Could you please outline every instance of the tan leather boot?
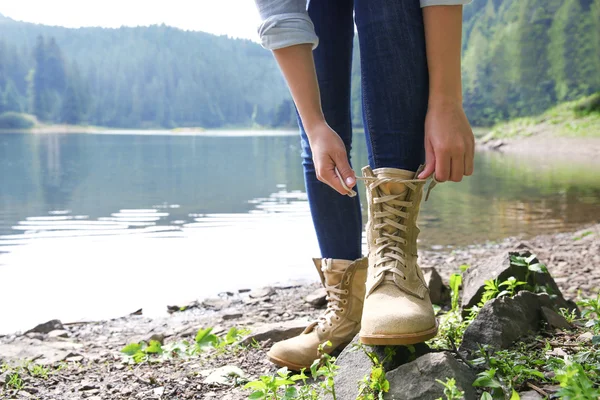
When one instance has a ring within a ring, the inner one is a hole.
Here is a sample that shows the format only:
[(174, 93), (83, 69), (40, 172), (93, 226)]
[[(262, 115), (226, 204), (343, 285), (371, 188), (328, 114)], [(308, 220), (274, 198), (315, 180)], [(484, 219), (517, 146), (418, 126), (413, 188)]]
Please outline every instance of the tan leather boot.
[(322, 283), (328, 293), (326, 310), (322, 316), (306, 328), (299, 336), (276, 343), (270, 350), (267, 355), (270, 361), (282, 367), (287, 367), (292, 370), (299, 370), (310, 367), (314, 360), (320, 357), (318, 346), (330, 340), (332, 346), (324, 347), (324, 351), (330, 353), (336, 349), (347, 345), (359, 331), (365, 293), (365, 284), (368, 264), (366, 257), (355, 261), (332, 259), (313, 259)]
[(366, 180), (369, 217), (366, 229), (369, 252), (369, 268), (367, 280), (367, 291), (365, 300), (360, 338), (362, 343), (373, 345), (403, 345), (423, 342), (437, 335), (437, 324), (428, 290), (421, 271), (417, 263), (417, 240), (419, 229), (416, 223), (426, 181), (417, 179), (418, 172), (389, 168), (382, 168), (372, 171), (369, 167), (365, 167), (362, 172)]

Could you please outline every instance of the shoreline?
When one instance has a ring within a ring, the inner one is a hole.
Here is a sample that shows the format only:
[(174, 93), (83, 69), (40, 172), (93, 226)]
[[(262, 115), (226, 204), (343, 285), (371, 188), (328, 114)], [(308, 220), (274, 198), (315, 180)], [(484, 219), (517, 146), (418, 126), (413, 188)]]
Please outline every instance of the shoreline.
[[(419, 263), (422, 268), (434, 268), (439, 273), (446, 285), (451, 273), (458, 272), (461, 265), (472, 265), (491, 257), (501, 252), (513, 249), (522, 249), (529, 250), (549, 265), (556, 257), (555, 250), (562, 250), (559, 254), (560, 263), (555, 268), (562, 268), (567, 266), (569, 260), (573, 261), (578, 255), (571, 250), (564, 251), (565, 242), (571, 241), (577, 245), (581, 239), (585, 243), (589, 241), (594, 242), (599, 251), (595, 253), (587, 251), (583, 255), (590, 254), (600, 266), (600, 223), (590, 223), (582, 226), (576, 230), (551, 234), (539, 235), (529, 239), (524, 239), (520, 237), (509, 237), (497, 242), (476, 243), (468, 246), (436, 250), (424, 250), (419, 252)], [(213, 303), (217, 300), (225, 297), (239, 297), (242, 301), (253, 292), (265, 289), (260, 287), (252, 289), (227, 290), (218, 294), (214, 297), (199, 298), (188, 303), (176, 306), (170, 305), (165, 305), (166, 309), (177, 307), (183, 307), (187, 310), (176, 314), (166, 311), (171, 315), (144, 318), (150, 320), (163, 322), (173, 318), (173, 315), (183, 315), (189, 310), (194, 310), (190, 316), (194, 318), (219, 314), (228, 307), (222, 308), (228, 302), (222, 302), (216, 307)], [(314, 280), (292, 280), (274, 283), (267, 287), (276, 290), (296, 289), (307, 294), (319, 288), (318, 276), (315, 275)], [(143, 315), (141, 309), (133, 313), (104, 320), (66, 321), (64, 326), (80, 326), (107, 323), (113, 321), (120, 321)], [(593, 295), (596, 291), (600, 291), (600, 270), (594, 276), (593, 283), (584, 284), (583, 289), (586, 295)], [(0, 333), (0, 345), (2, 339), (11, 336), (23, 336), (27, 331), (17, 331), (8, 333)], [(560, 285), (561, 271), (555, 271), (550, 264), (552, 274)], [(576, 295), (576, 291), (570, 287), (565, 292), (566, 297)], [(248, 304), (255, 304), (251, 300)]]
[[(31, 367), (39, 363), (49, 376), (40, 380), (30, 372), (21, 391), (39, 399), (54, 399), (60, 394), (64, 400), (84, 398), (94, 399), (167, 398), (190, 399), (219, 397), (225, 400), (247, 399), (248, 393), (239, 386), (210, 382), (208, 377), (220, 367), (235, 367), (247, 372), (250, 379), (262, 374), (272, 375), (278, 368), (267, 361), (266, 354), (272, 343), (298, 334), (323, 311), (324, 293), (315, 277), (315, 284), (290, 283), (248, 291), (226, 292), (217, 297), (199, 300), (185, 306), (183, 312), (181, 305), (172, 306), (169, 317), (152, 319), (141, 315), (133, 315), (102, 321), (62, 324), (57, 320), (33, 332), (0, 336), (0, 365)], [(600, 222), (575, 231), (538, 236), (529, 240), (512, 237), (497, 243), (489, 243), (442, 251), (425, 251), (420, 254), (420, 267), (437, 269), (445, 285), (451, 273), (458, 272), (461, 265), (480, 265), (496, 255), (517, 250), (529, 250), (545, 263), (566, 298), (573, 299), (579, 295), (596, 297), (600, 290), (600, 270), (593, 267), (600, 265)], [(154, 340), (162, 343), (164, 347), (185, 341), (193, 342), (198, 330), (212, 327), (215, 334), (223, 338), (232, 328), (249, 330), (250, 336), (220, 353), (211, 353), (188, 359), (168, 359), (159, 363), (145, 362), (130, 365), (121, 350), (128, 344)], [(8, 377), (0, 371), (0, 396), (2, 392), (2, 380)]]

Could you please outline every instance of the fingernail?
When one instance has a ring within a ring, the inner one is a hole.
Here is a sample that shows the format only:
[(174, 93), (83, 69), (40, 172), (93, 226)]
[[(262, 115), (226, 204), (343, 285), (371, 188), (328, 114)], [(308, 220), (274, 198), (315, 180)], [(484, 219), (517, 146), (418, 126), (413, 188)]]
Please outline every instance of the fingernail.
[(346, 184), (349, 185), (353, 185), (355, 182), (353, 178), (351, 177), (347, 177), (346, 180)]

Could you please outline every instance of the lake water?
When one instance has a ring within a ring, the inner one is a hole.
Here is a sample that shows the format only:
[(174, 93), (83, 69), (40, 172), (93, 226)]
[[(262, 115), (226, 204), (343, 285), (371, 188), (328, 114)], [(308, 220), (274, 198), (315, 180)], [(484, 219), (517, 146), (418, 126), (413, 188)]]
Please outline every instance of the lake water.
[[(143, 307), (146, 315), (163, 313), (167, 304), (179, 304), (227, 290), (253, 287), (294, 279), (317, 280), (309, 258), (319, 255), (307, 204), (300, 161), (299, 141), (295, 132), (218, 132), (197, 135), (169, 135), (159, 132), (144, 134), (0, 134), (0, 327), (0, 333), (24, 329), (54, 317), (66, 321), (107, 318), (123, 315)], [(577, 228), (581, 224), (600, 221), (600, 166), (575, 160), (533, 159), (486, 153), (477, 155), (475, 174), (461, 183), (438, 185), (423, 208), (421, 245), (426, 248), (468, 245), (518, 235), (528, 236)], [(353, 154), (356, 172), (367, 161), (363, 134), (357, 134)]]

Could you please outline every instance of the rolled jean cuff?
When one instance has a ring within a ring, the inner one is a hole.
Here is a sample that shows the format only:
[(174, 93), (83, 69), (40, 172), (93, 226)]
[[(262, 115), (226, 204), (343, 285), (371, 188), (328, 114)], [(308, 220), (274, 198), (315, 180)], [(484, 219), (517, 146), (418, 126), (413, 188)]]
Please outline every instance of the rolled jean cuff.
[(261, 39), (261, 43), (263, 47), (270, 50), (274, 50), (300, 44), (311, 44), (314, 50), (318, 45), (319, 40), (314, 30), (314, 25), (307, 14), (297, 13), (290, 13), (288, 14), (281, 14), (272, 16), (263, 21), (258, 30)]

